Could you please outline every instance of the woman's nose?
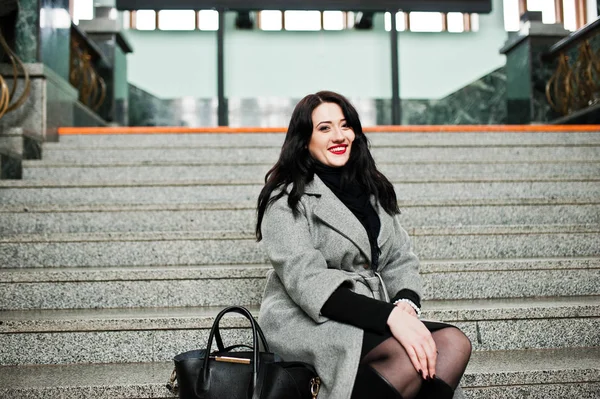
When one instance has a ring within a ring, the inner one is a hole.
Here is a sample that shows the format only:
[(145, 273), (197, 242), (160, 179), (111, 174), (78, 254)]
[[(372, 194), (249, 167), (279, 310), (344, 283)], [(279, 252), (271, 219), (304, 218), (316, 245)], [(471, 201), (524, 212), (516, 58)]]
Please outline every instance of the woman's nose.
[(344, 136), (342, 131), (341, 128), (337, 127), (333, 127), (333, 135), (332, 140), (337, 142), (338, 141), (342, 141), (344, 140)]

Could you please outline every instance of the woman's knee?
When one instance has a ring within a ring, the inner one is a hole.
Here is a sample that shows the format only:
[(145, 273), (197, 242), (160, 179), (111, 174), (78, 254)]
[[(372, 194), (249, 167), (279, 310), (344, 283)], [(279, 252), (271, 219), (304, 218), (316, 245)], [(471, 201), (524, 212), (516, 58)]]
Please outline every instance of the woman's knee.
[(466, 355), (466, 359), (468, 360), (472, 351), (472, 344), (470, 339), (459, 329), (455, 327), (448, 327), (437, 331), (432, 334), (438, 348), (438, 350), (448, 350), (460, 352)]

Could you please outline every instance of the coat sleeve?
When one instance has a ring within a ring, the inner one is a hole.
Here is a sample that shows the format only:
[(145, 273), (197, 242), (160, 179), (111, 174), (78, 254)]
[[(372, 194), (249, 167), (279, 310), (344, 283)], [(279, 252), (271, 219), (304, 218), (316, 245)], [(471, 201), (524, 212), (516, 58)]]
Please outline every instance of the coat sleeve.
[(394, 231), (394, 235), (391, 242), (391, 247), (385, 264), (381, 271), (382, 278), (390, 295), (392, 295), (404, 289), (410, 290), (416, 293), (422, 299), (422, 281), (419, 272), (419, 260), (413, 251), (412, 244), (407, 232), (401, 226), (396, 215), (393, 218)]
[(301, 200), (299, 204), (301, 214), (295, 217), (284, 196), (268, 207), (262, 222), (261, 229), (263, 238), (262, 242), (267, 255), (273, 266), (276, 273), (291, 299), (310, 317), (317, 323), (326, 322), (327, 318), (320, 313), (324, 304), (336, 289), (343, 285), (353, 289), (354, 281), (348, 274), (338, 269), (332, 269), (328, 268), (325, 258), (319, 250), (315, 248), (312, 242), (306, 212)]

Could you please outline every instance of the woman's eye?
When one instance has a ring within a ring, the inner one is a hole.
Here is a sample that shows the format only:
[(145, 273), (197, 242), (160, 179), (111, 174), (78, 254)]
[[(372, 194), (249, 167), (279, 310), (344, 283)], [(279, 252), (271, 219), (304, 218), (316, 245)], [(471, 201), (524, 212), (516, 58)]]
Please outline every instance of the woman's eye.
[(318, 129), (321, 131), (325, 131), (329, 129), (329, 127), (327, 126), (323, 126)]

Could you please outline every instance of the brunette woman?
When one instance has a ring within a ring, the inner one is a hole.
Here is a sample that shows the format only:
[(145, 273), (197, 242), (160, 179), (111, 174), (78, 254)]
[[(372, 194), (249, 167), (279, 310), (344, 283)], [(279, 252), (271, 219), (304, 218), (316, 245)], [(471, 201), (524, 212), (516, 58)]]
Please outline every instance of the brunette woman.
[(422, 293), (418, 259), (412, 250), (408, 235), (400, 225), (396, 193), (390, 181), (377, 169), (356, 111), (347, 99), (333, 92), (323, 91), (304, 97), (294, 110), (278, 161), (268, 173), (258, 200), (257, 234), (274, 268), (268, 276), (258, 320), (272, 349), (287, 360), (300, 360), (314, 364), (322, 380), (320, 398), (332, 399), (385, 398), (453, 398), (472, 351), (470, 341), (459, 329), (443, 323), (420, 320)]

